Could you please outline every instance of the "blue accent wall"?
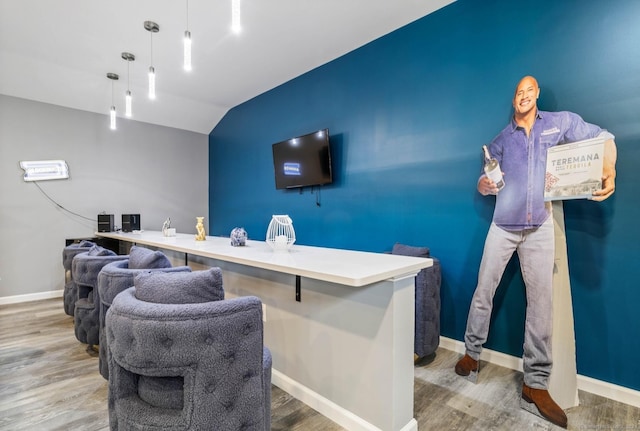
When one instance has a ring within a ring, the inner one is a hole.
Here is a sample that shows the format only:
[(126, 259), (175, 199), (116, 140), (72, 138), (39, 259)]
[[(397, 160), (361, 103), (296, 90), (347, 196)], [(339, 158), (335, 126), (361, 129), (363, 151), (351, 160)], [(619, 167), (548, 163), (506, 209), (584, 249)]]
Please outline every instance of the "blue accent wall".
[[(455, 3), (233, 108), (210, 134), (210, 234), (227, 236), (235, 226), (244, 226), (250, 238), (263, 240), (272, 214), (291, 215), (299, 244), (383, 252), (390, 250), (395, 242), (429, 246), (442, 265), (442, 335), (462, 340), (485, 237), (493, 210), (493, 198), (480, 196), (475, 189), (481, 162), (481, 145), (490, 141), (510, 120), (513, 89), (520, 78), (528, 73), (537, 77), (542, 90), (539, 107), (545, 110), (571, 110), (615, 134), (619, 155), (616, 195), (604, 202), (574, 201), (564, 203), (576, 332), (578, 373), (640, 391), (636, 357), (640, 357), (640, 241), (638, 189), (640, 178), (640, 5), (637, 0), (541, 0), (534, 2), (503, 0), (484, 1), (460, 0)], [(271, 144), (322, 128), (330, 128), (335, 183), (315, 190), (275, 190)], [(525, 300), (521, 276), (515, 259), (508, 267), (495, 299), (494, 320), (486, 347), (520, 357), (522, 352)]]

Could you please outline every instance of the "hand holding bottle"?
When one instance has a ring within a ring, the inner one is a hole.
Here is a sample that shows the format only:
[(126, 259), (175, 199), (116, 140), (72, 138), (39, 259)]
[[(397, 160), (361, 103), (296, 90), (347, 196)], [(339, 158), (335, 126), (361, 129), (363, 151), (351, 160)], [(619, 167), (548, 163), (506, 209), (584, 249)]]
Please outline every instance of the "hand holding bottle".
[(492, 180), (485, 175), (483, 175), (479, 180), (477, 186), (478, 191), (484, 196), (489, 195), (497, 195), (500, 190)]

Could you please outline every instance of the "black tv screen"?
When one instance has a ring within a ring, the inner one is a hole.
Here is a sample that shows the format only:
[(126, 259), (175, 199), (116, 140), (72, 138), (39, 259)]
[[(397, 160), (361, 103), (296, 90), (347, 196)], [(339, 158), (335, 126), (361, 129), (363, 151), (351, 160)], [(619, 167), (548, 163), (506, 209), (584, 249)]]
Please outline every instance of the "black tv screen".
[(272, 145), (275, 176), (276, 189), (281, 189), (330, 184), (332, 180), (331, 160), (328, 129), (324, 129), (308, 134), (276, 143)]

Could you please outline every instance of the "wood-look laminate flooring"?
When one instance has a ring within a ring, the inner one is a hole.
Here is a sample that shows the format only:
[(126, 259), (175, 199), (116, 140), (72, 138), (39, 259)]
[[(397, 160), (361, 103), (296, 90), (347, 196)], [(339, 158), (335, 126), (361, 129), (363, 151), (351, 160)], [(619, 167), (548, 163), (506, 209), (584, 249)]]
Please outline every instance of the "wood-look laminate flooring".
[[(0, 306), (0, 430), (41, 431), (94, 431), (108, 430), (107, 383), (99, 373), (97, 353), (77, 341), (74, 335), (73, 318), (64, 314), (61, 298)], [(439, 348), (435, 356), (417, 364), (415, 368), (415, 413), (419, 431), (548, 430), (560, 430), (552, 424), (519, 408), (519, 396), (523, 374), (492, 364), (483, 364), (478, 384), (471, 383), (455, 375), (453, 368), (459, 354)], [(640, 409), (580, 391), (581, 405), (567, 411), (570, 430), (617, 431), (640, 430)], [(272, 430), (329, 431), (341, 431), (341, 427), (278, 388), (272, 385)]]

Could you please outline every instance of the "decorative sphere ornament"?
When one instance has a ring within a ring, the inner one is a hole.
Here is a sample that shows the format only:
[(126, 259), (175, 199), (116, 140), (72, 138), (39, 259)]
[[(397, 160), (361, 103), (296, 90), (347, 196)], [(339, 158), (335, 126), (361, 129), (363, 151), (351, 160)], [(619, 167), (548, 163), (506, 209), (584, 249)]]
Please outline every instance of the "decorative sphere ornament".
[(247, 237), (247, 233), (243, 227), (235, 227), (231, 232), (230, 237), (230, 241), (232, 246), (245, 246), (246, 244)]

